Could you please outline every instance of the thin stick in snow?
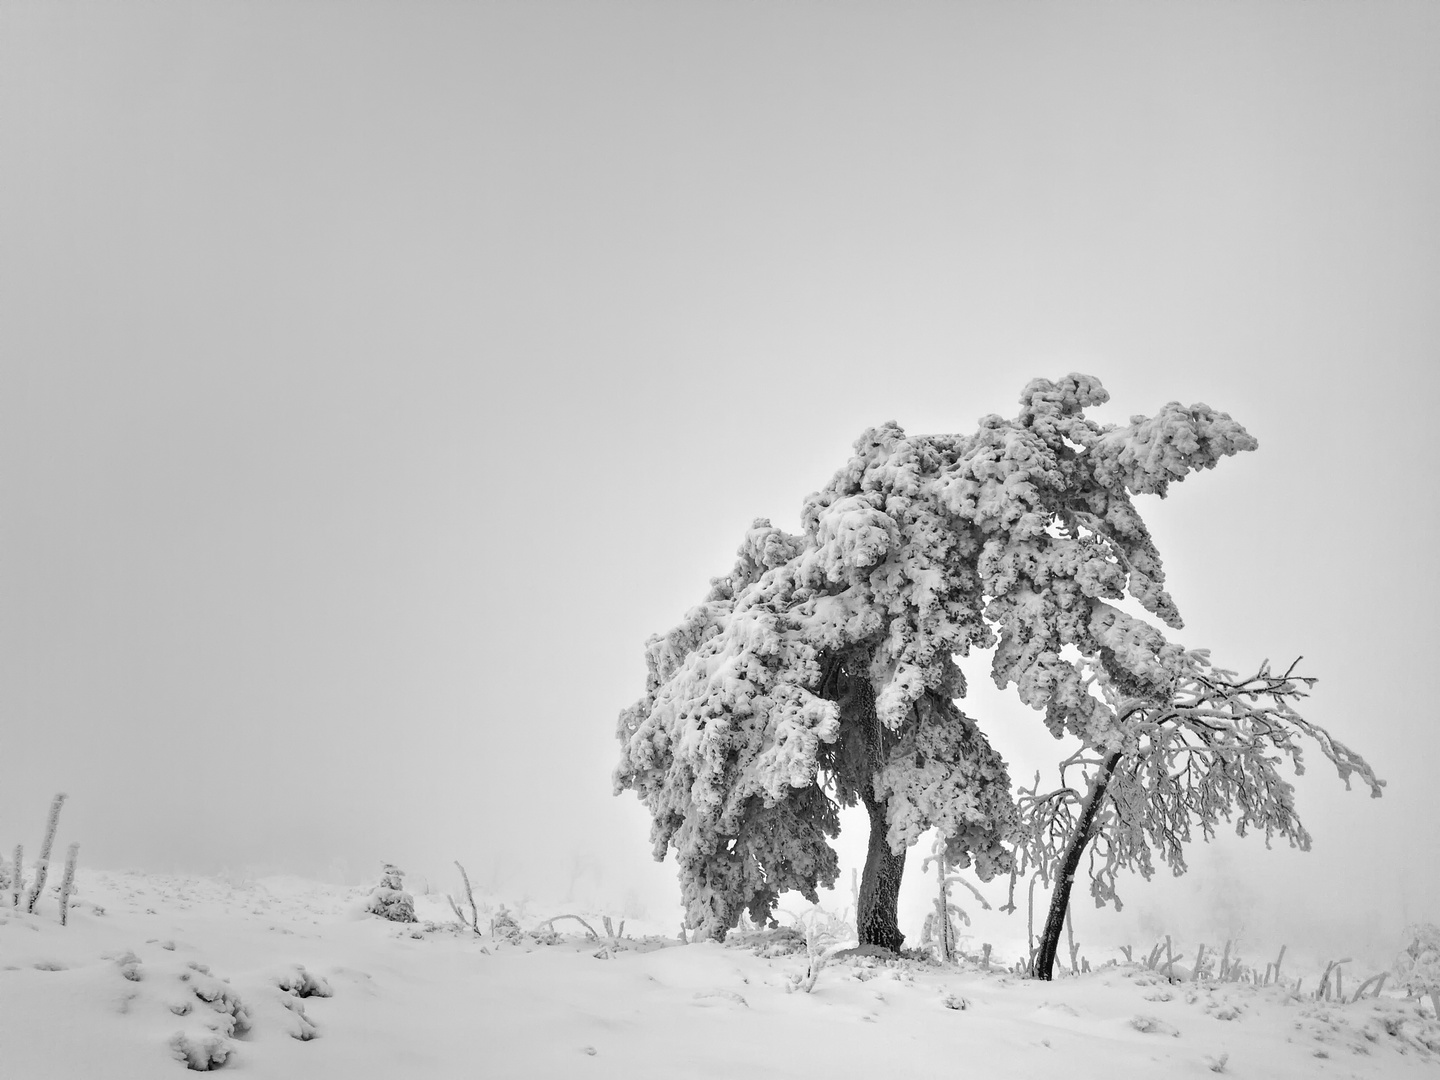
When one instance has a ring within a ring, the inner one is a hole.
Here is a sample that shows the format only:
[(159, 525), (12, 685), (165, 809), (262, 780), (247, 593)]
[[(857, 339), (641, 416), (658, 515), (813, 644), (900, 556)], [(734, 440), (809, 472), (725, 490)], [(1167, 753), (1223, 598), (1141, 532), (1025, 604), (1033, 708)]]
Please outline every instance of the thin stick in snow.
[(58, 824), (60, 810), (66, 798), (65, 793), (58, 793), (52, 802), (40, 853), (36, 866), (36, 878), (28, 895), (27, 911), (33, 912), (44, 886), (47, 877), (50, 852)]
[(572, 919), (578, 922), (585, 928), (592, 940), (600, 941), (600, 935), (582, 918), (576, 915), (562, 914), (554, 917), (542, 923), (537, 927), (537, 931), (542, 927), (550, 927), (553, 931), (553, 923), (561, 919)]
[(62, 926), (67, 925), (69, 900), (74, 888), (74, 876), (78, 858), (79, 842), (73, 842), (69, 845), (60, 892), (60, 919)]
[[(457, 859), (455, 863), (461, 875), (472, 916), (470, 925), (475, 934), (479, 935), (481, 932), (478, 926), (478, 910), (476, 906), (468, 876), (462, 864)], [(463, 914), (461, 916), (462, 925), (464, 922)], [(457, 906), (455, 911), (460, 914)], [(451, 907), (455, 907), (453, 900)]]
[(15, 848), (14, 859), (12, 889), (12, 907), (18, 908), (20, 904), (20, 899), (23, 889), (23, 845), (17, 844)]

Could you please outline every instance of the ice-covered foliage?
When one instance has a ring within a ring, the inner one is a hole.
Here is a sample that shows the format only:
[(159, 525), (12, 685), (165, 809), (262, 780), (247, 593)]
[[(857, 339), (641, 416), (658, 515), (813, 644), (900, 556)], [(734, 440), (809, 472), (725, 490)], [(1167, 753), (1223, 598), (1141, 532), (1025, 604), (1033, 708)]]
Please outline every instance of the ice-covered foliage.
[(990, 904), (978, 890), (962, 876), (951, 873), (945, 855), (945, 845), (937, 839), (933, 852), (922, 864), (922, 871), (928, 870), (933, 863), (935, 867), (936, 890), (931, 912), (926, 915), (922, 928), (921, 947), (931, 949), (938, 961), (951, 962), (956, 960), (961, 936), (960, 927), (971, 923), (968, 912), (950, 899), (951, 889), (958, 885), (970, 890), (985, 911), (990, 909)]
[(389, 920), (408, 923), (416, 921), (413, 896), (403, 889), (403, 872), (393, 865), (386, 863), (383, 867), (382, 878), (367, 898), (366, 911)]
[(1406, 929), (1404, 936), (1408, 943), (1397, 957), (1393, 969), (1399, 987), (1414, 995), (1429, 995), (1437, 1016), (1440, 1020), (1440, 927), (1429, 923), (1420, 923)]
[(1113, 901), (1118, 909), (1117, 874), (1136, 870), (1147, 879), (1154, 873), (1156, 856), (1178, 876), (1186, 870), (1184, 846), (1196, 836), (1208, 841), (1224, 821), (1242, 836), (1253, 830), (1262, 833), (1268, 845), (1276, 836), (1305, 851), (1312, 842), (1296, 811), (1293, 787), (1279, 770), (1287, 757), (1296, 773), (1304, 773), (1301, 737), (1314, 741), (1348, 786), (1354, 775), (1377, 797), (1385, 785), (1360, 756), (1303, 717), (1294, 707), (1316, 680), (1285, 671), (1277, 674), (1266, 664), (1248, 678), (1212, 667), (1205, 651), (1179, 653), (1174, 662), (1175, 679), (1168, 699), (1157, 701), (1131, 696), (1102, 669), (1093, 673), (1094, 689), (1116, 718), (1119, 745), (1086, 746), (1061, 766), (1062, 787), (1042, 794), (1038, 784), (1019, 793), (1023, 836), (1013, 876), (1035, 870), (1047, 883), (1057, 875), (1068, 847), (1075, 843), (1086, 804), (1095, 802), (1088, 830), (1088, 864), (1091, 893), (1098, 907)]
[(492, 916), (490, 924), (490, 937), (500, 941), (507, 941), (513, 944), (518, 944), (522, 939), (523, 933), (518, 922), (505, 905), (501, 905)]
[(1103, 427), (1083, 414), (1109, 397), (1091, 376), (1071, 375), (1056, 382), (1036, 379), (1025, 388), (1016, 419), (986, 416), (975, 435), (910, 436), (892, 422), (866, 432), (830, 484), (805, 500), (797, 536), (758, 520), (744, 539), (735, 566), (675, 628), (647, 643), (647, 692), (620, 716), (621, 762), (615, 773), (616, 790), (634, 790), (652, 812), (654, 854), (676, 853), (689, 923), (721, 936), (747, 907), (757, 922), (768, 917), (781, 890), (796, 889), (811, 901), (839, 872), (833, 850), (839, 807), (863, 801), (897, 855), (932, 826), (940, 831), (950, 866), (974, 868), (983, 879), (1010, 868), (1016, 816), (1005, 765), (978, 727), (953, 704), (967, 689), (955, 657), (995, 645), (993, 678), (1040, 711), (1053, 734), (1073, 733), (1091, 746), (1118, 750), (1126, 741), (1120, 715), (1091, 688), (1096, 670), (1145, 701), (1166, 700), (1176, 686), (1183, 650), (1150, 624), (1109, 603), (1129, 595), (1165, 624), (1179, 626), (1158, 552), (1130, 496), (1165, 492), (1170, 484), (1256, 443), (1236, 422), (1204, 405), (1167, 405), (1155, 416)]

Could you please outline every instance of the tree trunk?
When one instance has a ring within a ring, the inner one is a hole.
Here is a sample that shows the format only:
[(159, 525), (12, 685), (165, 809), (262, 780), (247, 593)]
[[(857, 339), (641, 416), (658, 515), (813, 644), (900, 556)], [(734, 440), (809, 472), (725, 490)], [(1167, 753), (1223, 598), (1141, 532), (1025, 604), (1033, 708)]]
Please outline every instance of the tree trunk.
[(905, 849), (895, 854), (888, 844), (887, 804), (875, 795), (875, 778), (887, 757), (886, 732), (876, 713), (873, 687), (863, 672), (851, 678), (848, 697), (858, 731), (863, 735), (864, 762), (859, 783), (860, 793), (868, 814), (870, 829), (866, 861), (861, 880), (856, 917), (856, 927), (860, 943), (898, 952), (905, 938), (898, 928), (898, 900), (906, 857)]
[(870, 822), (870, 831), (866, 862), (861, 880), (856, 918), (860, 944), (879, 946), (898, 953), (904, 938), (898, 927), (898, 902), (906, 855), (904, 848), (897, 854), (891, 851), (887, 838), (888, 828), (885, 805), (874, 798), (872, 784), (864, 799)]
[(1120, 752), (1115, 752), (1105, 759), (1082, 806), (1074, 831), (1067, 842), (1056, 879), (1049, 910), (1034, 963), (1034, 976), (1047, 981), (1052, 979), (1053, 967), (1065, 921), (1074, 880), (1083, 852), (1091, 839), (1094, 820), (1103, 802), (1115, 767), (1122, 756)]

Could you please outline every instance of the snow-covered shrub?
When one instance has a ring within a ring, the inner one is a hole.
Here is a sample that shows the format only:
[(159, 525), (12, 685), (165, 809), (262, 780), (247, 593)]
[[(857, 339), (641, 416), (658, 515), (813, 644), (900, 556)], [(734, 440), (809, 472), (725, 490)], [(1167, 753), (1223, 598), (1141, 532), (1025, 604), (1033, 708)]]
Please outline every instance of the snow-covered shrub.
[[(193, 1071), (207, 1071), (224, 1066), (233, 1052), (232, 1036), (244, 1035), (251, 1027), (251, 1012), (228, 983), (214, 975), (206, 965), (190, 962), (179, 976), (181, 987), (169, 1002), (170, 1011), (177, 1016), (189, 1018), (187, 1028), (176, 1032), (169, 1042), (172, 1053)], [(197, 1008), (197, 1002), (205, 1007)]]
[(1440, 927), (1429, 923), (1420, 923), (1407, 928), (1404, 935), (1408, 942), (1395, 961), (1394, 972), (1401, 988), (1414, 995), (1429, 995), (1436, 1017), (1440, 1020)]
[(514, 944), (519, 944), (523, 936), (522, 931), (517, 921), (504, 905), (501, 905), (492, 917), (490, 924), (490, 933), (492, 938)]
[(798, 988), (807, 993), (812, 991), (819, 974), (839, 950), (856, 942), (856, 934), (848, 921), (818, 906), (796, 917), (796, 927), (804, 933), (807, 958), (807, 969), (804, 976), (796, 979), (791, 988)]
[(296, 964), (286, 968), (276, 974), (275, 981), (278, 988), (299, 998), (316, 997), (328, 998), (334, 994), (328, 981), (307, 971), (303, 965)]
[(209, 1031), (196, 1034), (176, 1032), (169, 1043), (173, 1055), (189, 1069), (195, 1071), (209, 1071), (222, 1067), (228, 1059), (233, 1048), (229, 1040), (216, 1032)]
[(372, 889), (366, 904), (366, 911), (392, 921), (408, 923), (416, 922), (413, 896), (403, 890), (403, 872), (393, 865), (385, 863), (380, 883)]

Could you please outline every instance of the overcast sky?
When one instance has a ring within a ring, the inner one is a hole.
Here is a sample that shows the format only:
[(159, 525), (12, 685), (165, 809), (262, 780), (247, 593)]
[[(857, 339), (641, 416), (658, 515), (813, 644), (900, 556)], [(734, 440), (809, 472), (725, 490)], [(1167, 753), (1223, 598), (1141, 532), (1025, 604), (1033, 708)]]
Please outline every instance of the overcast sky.
[[(594, 888), (663, 905), (678, 898), (673, 866), (651, 865), (643, 808), (610, 795), (616, 713), (644, 690), (643, 642), (700, 599), (757, 515), (795, 530), (801, 498), (827, 481), (864, 427), (894, 419), (913, 432), (970, 431), (983, 413), (1013, 414), (1028, 379), (1089, 371), (1112, 392), (1102, 420), (1203, 400), (1245, 423), (1261, 448), (1144, 503), (1187, 626), (1176, 638), (1234, 668), (1295, 658), (1321, 679), (1306, 714), (1366, 755), (1389, 785), (1383, 801), (1345, 790), (1316, 753), (1298, 797), (1316, 848), (1306, 857), (1232, 844), (1207, 885), (1198, 862), (1187, 893), (1241, 880), (1262, 908), (1364, 920), (1440, 919), (1440, 843), (1436, 829), (1437, 504), (1432, 419), (1440, 377), (1440, 7), (1432, 3), (1027, 4), (1023, 3), (0, 4), (0, 846), (38, 844), (49, 795), (71, 793), (61, 831), (93, 866), (273, 870), (369, 879), (384, 858), (448, 887), (449, 859), (511, 889)], [(983, 656), (970, 660), (975, 713), (1022, 776), (1055, 755), (1032, 712), (988, 690)]]

